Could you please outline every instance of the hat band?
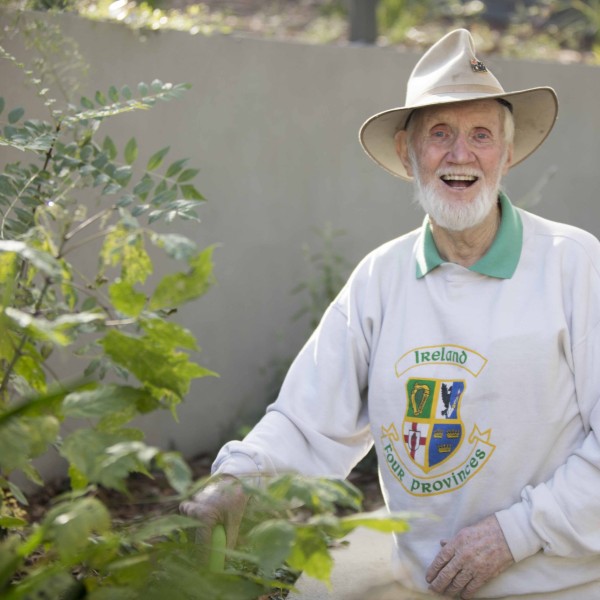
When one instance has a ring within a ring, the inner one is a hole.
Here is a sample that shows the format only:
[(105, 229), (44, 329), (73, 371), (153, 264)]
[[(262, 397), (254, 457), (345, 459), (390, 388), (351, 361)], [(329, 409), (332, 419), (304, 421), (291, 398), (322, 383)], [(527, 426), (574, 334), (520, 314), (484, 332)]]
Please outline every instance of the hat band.
[(427, 90), (426, 95), (422, 95), (419, 100), (411, 102), (407, 102), (407, 105), (416, 105), (420, 102), (429, 100), (429, 98), (444, 94), (471, 94), (475, 93), (490, 94), (503, 94), (506, 92), (501, 88), (490, 86), (477, 84), (461, 85), (441, 86)]

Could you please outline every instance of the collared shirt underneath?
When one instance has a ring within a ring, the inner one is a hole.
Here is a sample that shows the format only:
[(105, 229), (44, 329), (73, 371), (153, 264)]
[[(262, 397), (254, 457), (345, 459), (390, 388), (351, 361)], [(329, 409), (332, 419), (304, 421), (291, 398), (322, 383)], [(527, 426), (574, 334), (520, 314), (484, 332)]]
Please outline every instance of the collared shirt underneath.
[[(521, 217), (504, 192), (499, 192), (499, 198), (501, 209), (501, 222), (497, 233), (491, 246), (484, 256), (467, 269), (491, 277), (502, 279), (510, 279), (516, 270), (520, 257), (523, 241), (523, 226)], [(445, 262), (439, 254), (433, 238), (429, 217), (426, 217), (423, 226), (423, 234), (420, 238), (416, 259), (416, 277), (421, 278)]]

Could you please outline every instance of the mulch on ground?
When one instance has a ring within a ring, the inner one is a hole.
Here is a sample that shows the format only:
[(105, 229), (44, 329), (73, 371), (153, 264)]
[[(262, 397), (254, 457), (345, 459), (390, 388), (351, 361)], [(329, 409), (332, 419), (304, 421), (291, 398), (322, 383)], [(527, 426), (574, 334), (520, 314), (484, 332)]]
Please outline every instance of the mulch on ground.
[[(162, 473), (155, 473), (150, 477), (140, 474), (132, 474), (127, 481), (128, 494), (99, 487), (94, 493), (109, 509), (115, 521), (126, 523), (164, 514), (177, 512), (179, 502), (174, 491), (170, 486)], [(360, 489), (364, 496), (363, 507), (365, 511), (375, 510), (383, 505), (376, 469), (371, 465), (361, 466), (353, 471), (347, 480)], [(68, 479), (63, 479), (49, 482), (42, 488), (28, 497), (29, 504), (27, 510), (31, 523), (41, 520), (56, 498), (70, 489)], [(196, 480), (209, 476), (213, 457), (207, 454), (202, 454), (188, 461)]]

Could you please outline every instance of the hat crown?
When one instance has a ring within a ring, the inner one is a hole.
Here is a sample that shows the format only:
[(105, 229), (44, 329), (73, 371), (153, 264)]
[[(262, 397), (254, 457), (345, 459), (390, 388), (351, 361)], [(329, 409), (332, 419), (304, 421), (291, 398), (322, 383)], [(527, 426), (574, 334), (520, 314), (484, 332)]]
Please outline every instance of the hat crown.
[(533, 153), (544, 141), (552, 129), (556, 120), (558, 108), (556, 93), (549, 87), (535, 87), (507, 93), (495, 77), (475, 55), (474, 43), (470, 33), (463, 28), (449, 33), (430, 48), (416, 64), (408, 81), (405, 105), (380, 112), (367, 119), (360, 129), (359, 136), (360, 142), (369, 156), (390, 173), (407, 180), (411, 179), (396, 150), (395, 135), (399, 130), (404, 129), (414, 110), (422, 107), (454, 104), (485, 99), (496, 99), (511, 107), (514, 123), (514, 136), (511, 168)]
[(430, 103), (432, 97), (436, 97), (438, 102), (442, 100), (444, 96), (452, 95), (454, 99), (463, 94), (470, 97), (482, 97), (493, 94), (503, 94), (504, 90), (496, 78), (475, 55), (474, 43), (470, 33), (463, 28), (450, 32), (429, 49), (418, 62), (412, 72), (407, 85), (406, 106), (417, 106)]

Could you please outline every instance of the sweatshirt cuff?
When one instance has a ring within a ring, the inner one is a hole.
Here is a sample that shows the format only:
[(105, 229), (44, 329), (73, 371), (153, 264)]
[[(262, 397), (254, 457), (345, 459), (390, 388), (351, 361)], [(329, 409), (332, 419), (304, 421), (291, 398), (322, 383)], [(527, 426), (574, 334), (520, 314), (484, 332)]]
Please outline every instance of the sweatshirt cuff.
[(543, 543), (531, 525), (530, 510), (526, 503), (521, 502), (515, 504), (509, 508), (495, 513), (495, 515), (498, 521), (515, 562), (518, 562), (536, 553), (542, 549)]
[(260, 486), (264, 479), (265, 475), (274, 474), (274, 469), (268, 467), (265, 469), (263, 465), (264, 461), (247, 447), (247, 445), (242, 446), (240, 442), (234, 441), (225, 445), (218, 454), (212, 466), (211, 471), (212, 475), (228, 474), (234, 476), (251, 485), (256, 487)]

